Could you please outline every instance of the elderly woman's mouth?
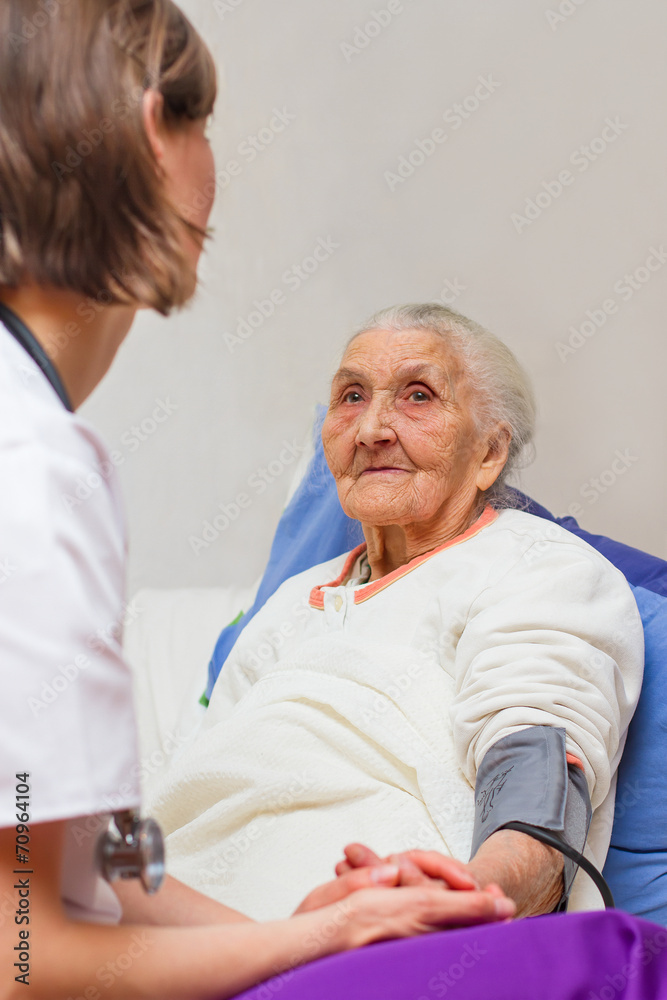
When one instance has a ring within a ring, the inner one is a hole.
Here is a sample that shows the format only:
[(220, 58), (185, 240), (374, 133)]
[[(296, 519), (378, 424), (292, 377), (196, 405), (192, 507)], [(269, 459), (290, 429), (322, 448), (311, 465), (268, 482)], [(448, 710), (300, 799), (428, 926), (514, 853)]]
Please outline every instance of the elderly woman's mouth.
[(364, 470), (361, 474), (362, 475), (384, 473), (407, 473), (409, 470), (403, 468), (391, 466), (380, 466), (378, 467), (370, 467)]

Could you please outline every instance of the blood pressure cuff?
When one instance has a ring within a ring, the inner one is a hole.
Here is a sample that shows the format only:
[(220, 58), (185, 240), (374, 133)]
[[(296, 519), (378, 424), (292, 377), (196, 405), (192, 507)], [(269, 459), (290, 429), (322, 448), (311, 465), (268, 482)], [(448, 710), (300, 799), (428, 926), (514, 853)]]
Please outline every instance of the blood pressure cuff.
[[(535, 726), (511, 734), (501, 739), (488, 750), (477, 773), (475, 793), (475, 818), (471, 856), (472, 858), (486, 839), (509, 823), (517, 821), (552, 832), (561, 841), (583, 853), (592, 813), (585, 775), (578, 766), (566, 763), (565, 729), (546, 726)], [(565, 908), (578, 865), (565, 856), (564, 861), (564, 894), (559, 908)]]

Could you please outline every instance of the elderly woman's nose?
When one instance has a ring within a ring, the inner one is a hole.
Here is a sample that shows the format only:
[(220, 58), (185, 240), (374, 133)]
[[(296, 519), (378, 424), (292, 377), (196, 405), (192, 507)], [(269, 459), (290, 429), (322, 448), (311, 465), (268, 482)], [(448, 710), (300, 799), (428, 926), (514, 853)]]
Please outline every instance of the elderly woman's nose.
[(396, 434), (393, 427), (392, 416), (393, 410), (391, 406), (382, 399), (374, 397), (364, 409), (358, 425), (356, 439), (357, 444), (371, 446), (383, 443), (391, 443), (396, 440)]

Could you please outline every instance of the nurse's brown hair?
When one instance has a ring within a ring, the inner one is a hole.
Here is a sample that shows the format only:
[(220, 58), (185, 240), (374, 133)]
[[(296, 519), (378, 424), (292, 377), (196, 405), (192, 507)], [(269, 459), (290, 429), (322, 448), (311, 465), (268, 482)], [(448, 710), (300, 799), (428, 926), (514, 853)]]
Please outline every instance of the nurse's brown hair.
[(142, 96), (148, 87), (163, 95), (163, 122), (168, 129), (209, 116), (216, 97), (216, 70), (208, 49), (188, 20), (171, 0), (0, 0), (0, 285), (15, 287), (28, 280), (75, 291), (105, 301), (147, 305), (164, 314), (187, 299), (192, 290), (192, 266), (187, 257), (184, 229), (193, 229), (169, 198), (143, 123)]

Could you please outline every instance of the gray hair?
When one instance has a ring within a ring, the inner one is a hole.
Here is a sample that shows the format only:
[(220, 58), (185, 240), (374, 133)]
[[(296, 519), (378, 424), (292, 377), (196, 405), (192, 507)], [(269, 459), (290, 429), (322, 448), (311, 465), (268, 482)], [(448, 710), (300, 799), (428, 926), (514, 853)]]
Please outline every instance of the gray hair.
[(353, 335), (348, 344), (362, 333), (377, 329), (403, 331), (414, 329), (429, 331), (441, 336), (454, 352), (473, 399), (473, 414), (479, 429), (483, 432), (502, 422), (510, 427), (511, 439), (507, 462), (494, 484), (486, 491), (485, 500), (496, 508), (517, 506), (517, 498), (506, 481), (514, 472), (530, 463), (535, 455), (532, 446), (536, 410), (533, 390), (529, 378), (514, 354), (497, 336), (463, 315), (438, 303), (395, 305), (376, 313)]

